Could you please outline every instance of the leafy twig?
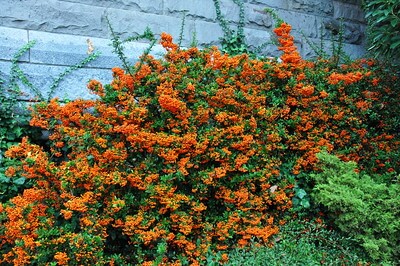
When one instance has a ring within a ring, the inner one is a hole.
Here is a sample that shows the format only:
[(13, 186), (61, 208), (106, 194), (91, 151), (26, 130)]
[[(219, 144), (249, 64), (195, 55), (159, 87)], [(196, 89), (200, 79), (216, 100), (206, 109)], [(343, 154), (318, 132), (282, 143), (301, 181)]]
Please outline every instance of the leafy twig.
[(133, 74), (130, 69), (127, 57), (125, 56), (124, 49), (122, 42), (119, 37), (115, 32), (110, 22), (107, 15), (106, 17), (106, 21), (110, 30), (112, 37), (112, 45), (114, 49), (114, 53), (118, 56), (122, 63), (126, 71), (132, 76), (133, 76)]
[(47, 100), (49, 101), (52, 97), (56, 89), (59, 85), (59, 83), (63, 80), (65, 76), (78, 69), (82, 68), (90, 62), (94, 60), (100, 56), (100, 52), (96, 52), (94, 53), (93, 53), (88, 56), (80, 62), (79, 63), (69, 67), (64, 71), (57, 76), (57, 77), (53, 79), (53, 82), (49, 89), (49, 92)]

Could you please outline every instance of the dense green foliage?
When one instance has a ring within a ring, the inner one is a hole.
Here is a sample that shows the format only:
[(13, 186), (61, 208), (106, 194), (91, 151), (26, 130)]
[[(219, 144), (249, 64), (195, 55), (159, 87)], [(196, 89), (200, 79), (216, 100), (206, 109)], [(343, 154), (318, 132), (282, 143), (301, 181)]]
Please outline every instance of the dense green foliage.
[(322, 172), (311, 175), (315, 181), (315, 185), (312, 195), (313, 199), (318, 203), (323, 205), (327, 210), (334, 224), (343, 232), (359, 241), (373, 260), (380, 263), (392, 265), (400, 260), (400, 252), (399, 248), (400, 234), (400, 190), (399, 177), (394, 175), (386, 174), (391, 178), (383, 178), (387, 182), (379, 181), (383, 179), (379, 176), (371, 176), (364, 174), (360, 174), (356, 172), (357, 165), (353, 162), (343, 162), (335, 156), (323, 152), (318, 155), (321, 164)]
[(22, 137), (29, 133), (28, 122), (29, 124), (29, 115), (23, 104), (19, 100), (22, 94), (18, 81), (25, 78), (18, 66), (18, 61), (34, 44), (34, 42), (30, 42), (21, 48), (13, 57), (12, 62), (11, 72), (8, 79), (5, 78), (6, 74), (1, 72), (0, 81), (0, 202), (5, 202), (9, 199), (15, 196), (25, 188), (29, 186), (24, 177), (21, 177), (12, 179), (4, 174), (8, 166), (9, 167), (13, 164), (6, 158), (4, 158), (4, 152), (13, 145), (17, 144), (21, 141)]
[(6, 74), (1, 72), (0, 81), (0, 155), (12, 145), (16, 144), (20, 141), (22, 136), (27, 133), (25, 131), (29, 118), (20, 101), (22, 94), (18, 81), (21, 80), (25, 80), (25, 76), (18, 66), (18, 61), (34, 44), (34, 42), (30, 42), (23, 46), (14, 56), (12, 60), (11, 72), (8, 79), (5, 78)]
[[(230, 30), (218, 11), (218, 4), (216, 0), (217, 15), (225, 33), (222, 52), (215, 47), (202, 50), (196, 48), (182, 49), (165, 33), (161, 35), (161, 43), (167, 52), (163, 58), (156, 59), (149, 54), (156, 41), (152, 33), (148, 31), (138, 37), (121, 40), (112, 30), (114, 50), (121, 60), (124, 68), (112, 68), (112, 82), (104, 85), (93, 79), (87, 86), (98, 97), (94, 100), (76, 100), (64, 103), (56, 99), (38, 104), (33, 108), (31, 125), (50, 132), (49, 147), (44, 148), (25, 138), (7, 151), (6, 169), (2, 180), (16, 187), (16, 191), (0, 199), (0, 263), (7, 265), (74, 265), (91, 264), (95, 261), (97, 265), (218, 265), (225, 262), (235, 265), (317, 265), (355, 265), (366, 260), (352, 240), (327, 229), (320, 209), (326, 210), (328, 217), (341, 231), (362, 245), (372, 260), (392, 263), (398, 255), (395, 245), (398, 238), (398, 213), (394, 208), (398, 206), (399, 140), (398, 77), (383, 70), (374, 60), (362, 60), (341, 64), (338, 58), (308, 61), (301, 58), (290, 33), (291, 26), (278, 19), (275, 31), (281, 52), (281, 61), (247, 56), (243, 33), (243, 1), (233, 0), (240, 8), (240, 21), (237, 33)], [(124, 43), (143, 38), (151, 43), (136, 65), (130, 65), (123, 48)], [(345, 164), (321, 152), (319, 166), (317, 154), (324, 149), (346, 161), (355, 160), (362, 171), (372, 175), (356, 174), (352, 163)], [(312, 222), (290, 221), (298, 216), (311, 218)]]
[(229, 253), (230, 260), (226, 265), (233, 266), (270, 266), (293, 265), (297, 266), (304, 265), (310, 266), (321, 265), (356, 265), (359, 263), (365, 262), (367, 257), (356, 247), (356, 243), (351, 239), (343, 237), (336, 232), (328, 229), (321, 223), (319, 218), (312, 222), (306, 221), (293, 220), (282, 226), (280, 232), (275, 238), (275, 242), (273, 246), (269, 247), (253, 245), (251, 248), (235, 249)]
[(376, 55), (382, 58), (398, 64), (400, 63), (400, 1), (396, 0), (366, 0), (364, 6), (369, 27), (368, 33), (370, 41), (370, 50)]
[(244, 13), (244, 4), (242, 0), (232, 0), (239, 8), (239, 20), (236, 31), (229, 27), (229, 23), (223, 15), (220, 6), (220, 0), (213, 0), (216, 12), (217, 19), (223, 31), (224, 35), (221, 39), (221, 44), (222, 48), (221, 50), (225, 53), (232, 55), (236, 55), (240, 54), (249, 53), (250, 51), (248, 44), (246, 43), (246, 39), (244, 33), (245, 18)]
[(12, 167), (15, 162), (3, 156), (4, 152), (10, 147), (19, 144), (23, 136), (28, 136), (36, 142), (42, 142), (40, 139), (41, 132), (37, 129), (29, 126), (30, 114), (28, 110), (29, 104), (26, 100), (28, 91), (34, 95), (29, 98), (29, 102), (43, 101), (47, 101), (51, 99), (62, 81), (69, 74), (83, 67), (97, 58), (100, 54), (96, 52), (90, 54), (78, 63), (67, 68), (53, 79), (52, 83), (47, 90), (47, 95), (42, 94), (43, 88), (38, 88), (29, 80), (27, 76), (20, 67), (19, 63), (22, 56), (24, 55), (35, 45), (36, 41), (30, 41), (19, 49), (14, 55), (11, 61), (11, 69), (7, 78), (6, 73), (0, 72), (0, 201), (5, 202), (25, 189), (30, 187), (32, 182), (21, 176), (11, 178), (7, 173), (7, 168)]
[[(301, 58), (290, 34), (291, 26), (282, 22), (275, 30), (282, 51), (281, 62), (268, 59), (254, 59), (246, 55), (228, 56), (215, 47), (202, 50), (195, 48), (181, 49), (168, 34), (162, 34), (161, 43), (166, 50), (165, 58), (157, 59), (146, 53), (136, 65), (126, 69), (112, 68), (113, 80), (105, 85), (93, 80), (87, 86), (98, 98), (94, 100), (76, 100), (61, 104), (57, 99), (35, 105), (30, 124), (51, 132), (50, 149), (46, 150), (24, 138), (20, 144), (9, 149), (6, 154), (14, 164), (6, 172), (11, 179), (25, 177), (33, 182), (33, 186), (0, 205), (1, 262), (10, 264), (51, 263), (74, 265), (96, 261), (98, 265), (111, 264), (201, 264), (207, 261), (209, 253), (222, 252), (219, 263), (228, 261), (230, 248), (249, 246), (251, 239), (259, 244), (271, 245), (287, 210), (292, 206), (292, 199), (297, 197), (299, 206), (307, 207), (306, 191), (294, 184), (307, 179), (309, 172), (318, 171), (316, 154), (324, 148), (348, 160), (356, 160), (366, 171), (395, 173), (400, 167), (399, 162), (391, 163), (399, 147), (397, 125), (390, 120), (399, 112), (392, 103), (397, 103), (396, 91), (391, 87), (398, 79), (388, 74), (389, 83), (383, 80), (373, 61), (361, 60), (337, 67), (336, 61), (323, 60), (312, 62)], [(304, 247), (312, 248), (307, 242)], [(333, 250), (330, 259), (334, 260)]]

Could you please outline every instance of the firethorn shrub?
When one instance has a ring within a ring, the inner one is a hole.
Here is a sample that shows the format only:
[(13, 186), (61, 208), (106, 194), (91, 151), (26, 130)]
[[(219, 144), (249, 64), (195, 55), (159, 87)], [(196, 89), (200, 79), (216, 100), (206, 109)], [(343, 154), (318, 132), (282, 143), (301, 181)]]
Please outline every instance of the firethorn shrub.
[(233, 247), (246, 247), (250, 242), (273, 245), (272, 236), (278, 233), (285, 211), (291, 208), (294, 184), (309, 172), (318, 170), (316, 154), (324, 149), (346, 160), (359, 162), (360, 171), (389, 172), (399, 171), (399, 163), (394, 157), (399, 145), (397, 107), (393, 105), (399, 98), (391, 86), (399, 80), (393, 76), (383, 79), (373, 61), (361, 60), (335, 68), (328, 59), (312, 62), (301, 58), (294, 44), (290, 25), (282, 22), (275, 30), (282, 51), (281, 62), (264, 58), (253, 59), (247, 55), (229, 56), (214, 48), (200, 50), (196, 48), (180, 49), (168, 34), (162, 34), (161, 43), (166, 50), (164, 59), (156, 59), (146, 54), (132, 73), (114, 67), (112, 83), (104, 85), (93, 79), (87, 87), (99, 97), (94, 100), (76, 100), (63, 104), (56, 99), (34, 106), (30, 125), (50, 131), (51, 148), (47, 151), (25, 139), (5, 153), (16, 163), (7, 172), (11, 178), (22, 176), (34, 181), (34, 185), (19, 195), (0, 205), (0, 262), (5, 264), (72, 265), (92, 264), (101, 265), (152, 265), (167, 264), (172, 265), (203, 264), (209, 251), (222, 252), (220, 263), (226, 262), (229, 258), (227, 251)]

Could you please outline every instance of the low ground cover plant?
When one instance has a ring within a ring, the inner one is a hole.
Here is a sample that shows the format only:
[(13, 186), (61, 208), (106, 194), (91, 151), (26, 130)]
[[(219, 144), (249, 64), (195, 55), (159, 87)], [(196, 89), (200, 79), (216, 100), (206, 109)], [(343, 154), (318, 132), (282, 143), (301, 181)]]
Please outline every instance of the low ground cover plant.
[(286, 222), (285, 214), (291, 207), (296, 181), (312, 186), (306, 178), (310, 172), (319, 171), (317, 154), (324, 149), (347, 161), (358, 162), (359, 170), (378, 174), (398, 172), (399, 125), (398, 94), (392, 87), (399, 79), (394, 75), (381, 73), (375, 61), (361, 60), (336, 67), (330, 60), (308, 61), (301, 58), (294, 44), (290, 25), (281, 22), (275, 30), (282, 54), (281, 61), (250, 57), (245, 54), (234, 56), (225, 55), (215, 47), (203, 50), (195, 48), (181, 49), (168, 34), (162, 34), (161, 43), (166, 50), (164, 59), (156, 59), (146, 53), (136, 66), (127, 72), (120, 68), (114, 68), (112, 83), (104, 85), (93, 79), (87, 87), (99, 97), (95, 100), (76, 100), (62, 104), (56, 99), (36, 105), (32, 111), (31, 125), (49, 131), (51, 147), (47, 151), (25, 138), (5, 153), (14, 162), (5, 174), (11, 178), (27, 178), (33, 182), (32, 187), (0, 205), (0, 262), (6, 265), (80, 265), (84, 264), (109, 265), (195, 265), (204, 264), (210, 252), (220, 252), (218, 263), (228, 262), (230, 248), (247, 246), (251, 243), (272, 246), (280, 225)]
[(350, 238), (347, 238), (335, 231), (330, 229), (322, 222), (321, 218), (316, 218), (311, 221), (296, 219), (291, 220), (286, 224), (282, 226), (280, 231), (274, 238), (275, 243), (272, 247), (255, 245), (248, 247), (233, 250), (229, 252), (230, 261), (225, 265), (234, 266), (270, 266), (293, 265), (308, 265), (312, 266), (319, 265), (369, 265), (365, 261), (366, 256), (360, 248), (357, 248), (356, 242)]

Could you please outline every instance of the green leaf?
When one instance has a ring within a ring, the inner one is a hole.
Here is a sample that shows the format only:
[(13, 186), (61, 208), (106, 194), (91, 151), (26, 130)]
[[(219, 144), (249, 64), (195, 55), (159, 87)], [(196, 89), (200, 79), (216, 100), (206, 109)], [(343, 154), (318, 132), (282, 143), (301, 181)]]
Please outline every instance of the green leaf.
[(298, 198), (294, 198), (293, 197), (292, 202), (294, 206), (298, 206), (300, 201)]
[(392, 18), (390, 22), (390, 23), (393, 28), (397, 28), (396, 27), (399, 23), (399, 19), (398, 21), (397, 17), (392, 17)]
[(23, 185), (25, 183), (26, 179), (23, 177), (19, 177), (21, 178), (14, 179), (13, 182), (14, 184), (19, 185)]
[(310, 206), (310, 202), (307, 200), (302, 200), (300, 203), (300, 205), (304, 207), (305, 208), (309, 208)]
[(304, 191), (306, 190), (300, 189), (298, 191), (297, 189), (296, 195), (298, 198), (302, 199), (308, 194)]
[(3, 175), (0, 175), (0, 183), (9, 183), (10, 182), (10, 178)]
[(396, 41), (398, 42), (393, 43), (390, 45), (390, 49), (394, 49), (400, 46), (400, 41)]

